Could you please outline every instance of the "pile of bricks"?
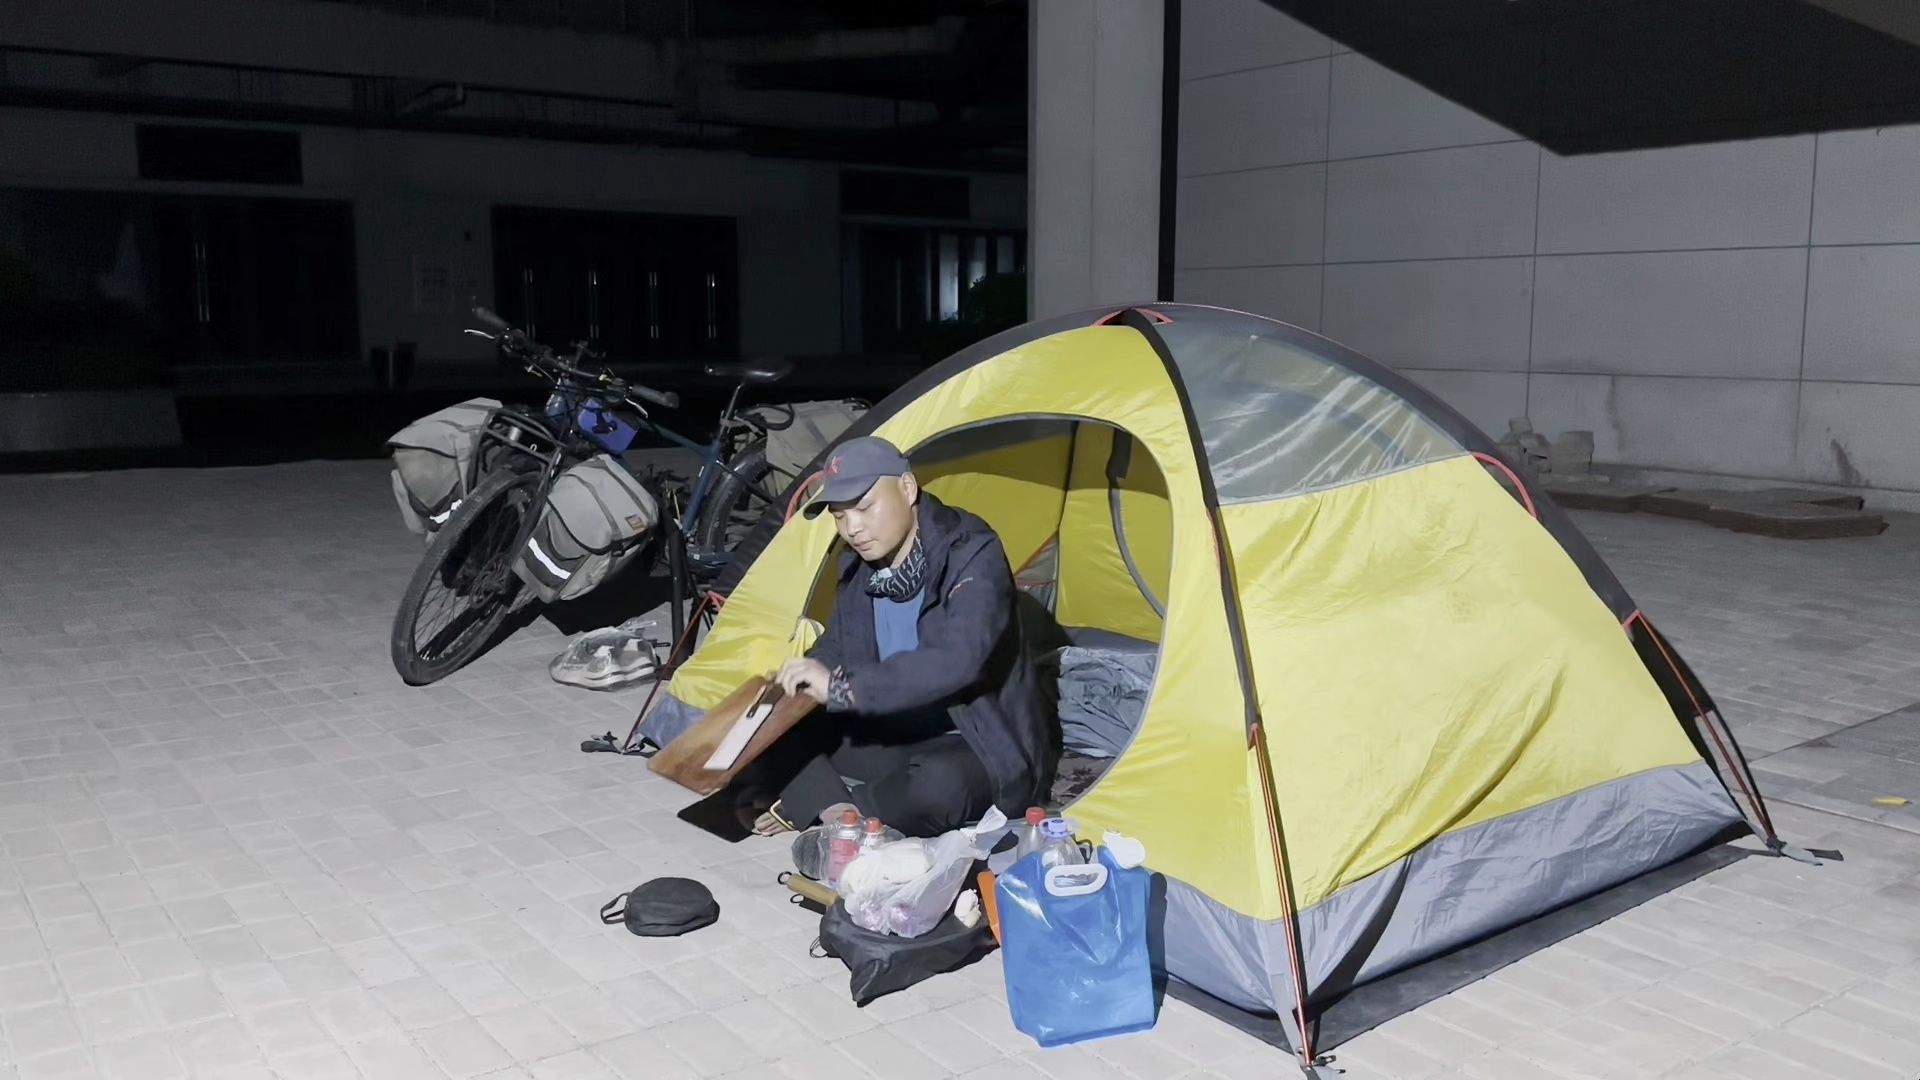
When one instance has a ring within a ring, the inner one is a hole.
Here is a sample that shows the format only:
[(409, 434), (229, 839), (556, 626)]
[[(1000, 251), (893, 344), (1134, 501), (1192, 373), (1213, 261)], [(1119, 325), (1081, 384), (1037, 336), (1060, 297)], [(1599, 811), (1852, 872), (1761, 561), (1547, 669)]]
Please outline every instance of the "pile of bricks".
[(1551, 440), (1534, 430), (1529, 417), (1510, 419), (1508, 432), (1498, 440), (1499, 450), (1531, 480), (1537, 481), (1547, 476), (1560, 477), (1575, 477), (1605, 483), (1608, 478), (1591, 473), (1594, 450), (1594, 433), (1590, 431), (1566, 431), (1556, 440)]

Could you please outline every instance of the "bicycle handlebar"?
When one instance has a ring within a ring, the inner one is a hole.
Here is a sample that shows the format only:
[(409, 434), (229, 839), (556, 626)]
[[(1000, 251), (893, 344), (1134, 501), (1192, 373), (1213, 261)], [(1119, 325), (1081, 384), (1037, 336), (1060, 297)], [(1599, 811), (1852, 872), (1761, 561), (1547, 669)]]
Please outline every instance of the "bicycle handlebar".
[(658, 391), (645, 386), (628, 383), (625, 388), (631, 393), (644, 399), (666, 408), (679, 408), (680, 400), (678, 393)]
[(524, 353), (535, 364), (581, 380), (591, 385), (603, 386), (624, 397), (632, 395), (665, 408), (678, 408), (680, 400), (678, 393), (662, 391), (620, 379), (609, 370), (590, 371), (562, 361), (551, 348), (534, 341), (522, 331), (513, 327), (497, 314), (483, 306), (475, 306), (472, 310), (475, 318), (517, 351)]

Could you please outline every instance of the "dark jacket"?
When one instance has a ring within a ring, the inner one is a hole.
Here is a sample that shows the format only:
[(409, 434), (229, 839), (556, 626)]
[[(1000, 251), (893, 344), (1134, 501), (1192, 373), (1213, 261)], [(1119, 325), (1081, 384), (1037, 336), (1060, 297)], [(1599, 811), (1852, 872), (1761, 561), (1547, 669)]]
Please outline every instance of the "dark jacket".
[(1001, 540), (983, 520), (923, 492), (918, 502), (919, 538), (927, 558), (916, 648), (881, 662), (867, 583), (874, 571), (850, 551), (842, 556), (833, 610), (826, 628), (809, 655), (845, 675), (852, 714), (879, 719), (945, 706), (956, 728), (993, 778), (996, 804), (1011, 817), (1047, 799), (1058, 758), (1055, 716), (1047, 704), (1016, 613), (1014, 578)]

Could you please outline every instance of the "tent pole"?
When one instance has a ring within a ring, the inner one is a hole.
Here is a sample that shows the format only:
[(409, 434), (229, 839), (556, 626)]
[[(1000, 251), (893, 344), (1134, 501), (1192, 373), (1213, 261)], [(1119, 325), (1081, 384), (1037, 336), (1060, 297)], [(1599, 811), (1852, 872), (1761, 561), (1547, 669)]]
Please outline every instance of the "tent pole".
[(1289, 967), (1292, 977), (1297, 1027), (1300, 1035), (1299, 1051), (1303, 1068), (1311, 1077), (1320, 1063), (1313, 1049), (1313, 1036), (1308, 1017), (1303, 955), (1298, 927), (1298, 911), (1286, 862), (1283, 837), (1275, 795), (1275, 781), (1261, 721), (1256, 720), (1249, 732), (1249, 749), (1255, 754), (1282, 907), (1282, 920), (1287, 943)]
[(1746, 762), (1731, 750), (1721, 736), (1719, 727), (1694, 693), (1688, 678), (1659, 633), (1642, 611), (1636, 610), (1629, 622), (1637, 620), (1646, 631), (1679, 683), (1699, 721), (1706, 729), (1734, 776), (1735, 781), (1747, 798), (1764, 830), (1763, 838), (1768, 846), (1777, 850), (1782, 843), (1757, 790), (1757, 781), (1749, 782)]

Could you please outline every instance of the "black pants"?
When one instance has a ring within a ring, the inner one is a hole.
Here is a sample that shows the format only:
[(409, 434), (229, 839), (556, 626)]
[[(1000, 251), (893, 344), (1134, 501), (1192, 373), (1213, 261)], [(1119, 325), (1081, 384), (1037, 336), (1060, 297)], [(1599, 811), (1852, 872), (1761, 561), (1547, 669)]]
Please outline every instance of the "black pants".
[[(802, 829), (814, 823), (824, 809), (837, 803), (852, 803), (866, 816), (874, 816), (908, 836), (932, 837), (978, 820), (993, 804), (993, 784), (984, 766), (957, 732), (905, 734), (889, 730), (884, 723), (846, 727), (844, 718), (818, 712), (780, 739), (789, 776), (779, 789), (781, 817)], [(777, 762), (761, 759), (777, 769)]]

